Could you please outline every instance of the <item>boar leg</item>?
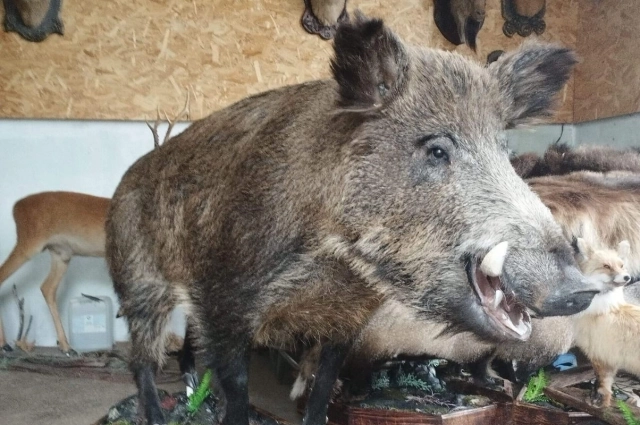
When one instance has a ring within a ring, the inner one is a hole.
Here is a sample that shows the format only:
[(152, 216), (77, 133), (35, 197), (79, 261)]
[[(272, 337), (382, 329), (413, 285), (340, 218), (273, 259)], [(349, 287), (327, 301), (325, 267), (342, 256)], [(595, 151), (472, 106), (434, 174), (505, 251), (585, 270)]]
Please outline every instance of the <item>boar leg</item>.
[(319, 363), (314, 383), (309, 396), (303, 421), (303, 425), (325, 425), (327, 422), (327, 412), (331, 394), (348, 351), (348, 347), (344, 345), (323, 345), (321, 353)]
[(160, 407), (160, 402), (157, 389), (155, 382), (155, 376), (158, 368), (156, 364), (146, 363), (137, 363), (132, 366), (133, 375), (138, 388), (139, 398), (138, 410), (139, 416), (143, 416), (147, 419), (147, 423), (153, 425), (162, 425), (166, 424), (165, 419)]
[(490, 382), (489, 370), (491, 367), (492, 362), (495, 357), (494, 351), (467, 365), (470, 373), (475, 384), (480, 385), (485, 385)]
[(617, 371), (616, 367), (609, 365), (605, 362), (594, 360), (591, 361), (596, 375), (595, 391), (592, 395), (592, 403), (598, 407), (608, 407), (611, 405), (612, 391), (612, 387)]
[(187, 325), (182, 349), (179, 355), (179, 366), (183, 381), (187, 387), (195, 391), (198, 385), (198, 377), (195, 365), (195, 348), (193, 341), (195, 337), (194, 332), (193, 325), (188, 322)]
[[(127, 284), (114, 283), (115, 288), (120, 290), (121, 306), (121, 311), (128, 321), (131, 339), (131, 353), (130, 366), (138, 389), (139, 401), (138, 407), (139, 413), (146, 417), (148, 425), (165, 425), (166, 421), (161, 409), (155, 379), (156, 372), (164, 361), (166, 354), (166, 348), (167, 326), (172, 312), (175, 306), (175, 299), (167, 295), (167, 287), (161, 282), (151, 280)], [(121, 290), (127, 287), (127, 293)]]
[[(214, 361), (209, 365), (216, 376), (216, 380), (221, 387), (223, 396), (222, 405), (225, 411), (222, 425), (249, 425), (249, 406), (248, 383), (249, 349), (248, 345), (239, 351), (237, 350), (224, 350), (225, 353), (234, 352), (234, 357), (224, 356), (224, 360), (218, 359), (214, 356)], [(220, 349), (220, 345), (216, 345), (217, 349), (216, 351)]]

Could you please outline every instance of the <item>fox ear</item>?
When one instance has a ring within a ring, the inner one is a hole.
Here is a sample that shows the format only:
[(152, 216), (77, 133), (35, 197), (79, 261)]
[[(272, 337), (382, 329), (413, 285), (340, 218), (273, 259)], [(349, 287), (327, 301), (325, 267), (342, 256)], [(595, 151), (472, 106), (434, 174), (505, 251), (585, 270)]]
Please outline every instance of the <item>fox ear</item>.
[(620, 259), (626, 260), (628, 257), (630, 253), (630, 243), (626, 240), (622, 240), (618, 245), (617, 251), (619, 256), (622, 258)]
[(592, 254), (592, 250), (588, 243), (582, 238), (577, 238), (576, 240), (576, 244), (578, 252), (585, 259), (583, 260), (588, 260), (589, 258)]

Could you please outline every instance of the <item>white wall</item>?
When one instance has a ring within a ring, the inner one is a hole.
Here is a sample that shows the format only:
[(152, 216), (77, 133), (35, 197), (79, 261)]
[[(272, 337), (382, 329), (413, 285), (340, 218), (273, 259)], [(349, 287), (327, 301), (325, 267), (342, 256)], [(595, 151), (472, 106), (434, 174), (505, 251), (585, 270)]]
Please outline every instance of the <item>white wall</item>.
[(617, 148), (632, 147), (640, 147), (640, 113), (636, 113), (627, 115), (585, 122), (575, 125), (575, 139), (577, 144), (602, 144)]
[(570, 145), (574, 144), (575, 129), (573, 125), (569, 124), (551, 124), (545, 125), (533, 126), (529, 128), (516, 129), (507, 131), (506, 135), (509, 142), (509, 148), (516, 153), (533, 152), (541, 154), (546, 150), (548, 146), (554, 143), (565, 143)]
[[(98, 196), (111, 197), (122, 175), (135, 160), (153, 148), (153, 141), (151, 133), (144, 122), (7, 120), (0, 120), (0, 218), (0, 261), (4, 261), (16, 242), (15, 228), (11, 212), (13, 204), (19, 199), (29, 194), (51, 190), (60, 190), (81, 192)], [(11, 288), (16, 284), (19, 295), (25, 299), (26, 316), (33, 315), (33, 323), (28, 337), (41, 346), (56, 346), (55, 330), (46, 304), (39, 288), (49, 269), (49, 254), (41, 253), (10, 277), (0, 288), (0, 314), (4, 323), (5, 334), (9, 343), (13, 344), (18, 332), (18, 309)], [(58, 302), (64, 328), (68, 331), (67, 307), (70, 299), (85, 294), (110, 296), (114, 303), (114, 312), (118, 309), (117, 298), (114, 293), (104, 259), (75, 257), (70, 263), (68, 271), (58, 291)], [(125, 319), (117, 319), (114, 328), (116, 341), (128, 339)], [(182, 316), (177, 314), (172, 323), (175, 333), (183, 334)], [(172, 134), (176, 134), (185, 128), (186, 124), (178, 123)], [(166, 127), (160, 126), (160, 135), (164, 134)]]

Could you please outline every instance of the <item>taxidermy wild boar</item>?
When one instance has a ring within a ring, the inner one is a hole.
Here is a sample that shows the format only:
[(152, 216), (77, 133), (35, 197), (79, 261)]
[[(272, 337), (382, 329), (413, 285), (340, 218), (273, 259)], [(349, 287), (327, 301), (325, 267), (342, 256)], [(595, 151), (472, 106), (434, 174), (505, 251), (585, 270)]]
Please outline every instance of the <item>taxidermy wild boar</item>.
[(563, 175), (578, 171), (589, 171), (598, 172), (621, 171), (640, 172), (640, 152), (636, 148), (617, 149), (606, 146), (580, 146), (576, 148), (572, 148), (565, 144), (556, 144), (549, 147), (542, 157), (534, 153), (525, 153), (512, 158), (511, 162), (517, 174), (524, 178), (540, 177), (550, 175)]
[[(529, 44), (504, 56), (486, 68), (458, 54), (406, 45), (379, 21), (358, 14), (353, 22), (339, 26), (334, 42), (333, 79), (304, 83), (254, 95), (199, 121), (131, 165), (114, 193), (107, 221), (107, 257), (113, 283), (129, 325), (132, 343), (131, 366), (139, 391), (140, 405), (150, 424), (164, 424), (153, 375), (163, 360), (166, 326), (173, 307), (182, 303), (226, 397), (224, 424), (248, 425), (247, 364), (251, 345), (287, 346), (298, 339), (322, 343), (321, 364), (307, 407), (304, 424), (324, 425), (329, 396), (348, 347), (383, 299), (392, 299), (410, 308), (414, 317), (436, 320), (494, 341), (526, 339), (531, 331), (526, 307), (541, 315), (572, 315), (587, 307), (597, 290), (588, 287), (578, 269), (570, 247), (550, 213), (511, 168), (502, 129), (548, 117), (554, 96), (567, 80), (575, 60), (570, 50), (550, 45)], [(495, 305), (496, 294), (509, 294), (509, 303)]]

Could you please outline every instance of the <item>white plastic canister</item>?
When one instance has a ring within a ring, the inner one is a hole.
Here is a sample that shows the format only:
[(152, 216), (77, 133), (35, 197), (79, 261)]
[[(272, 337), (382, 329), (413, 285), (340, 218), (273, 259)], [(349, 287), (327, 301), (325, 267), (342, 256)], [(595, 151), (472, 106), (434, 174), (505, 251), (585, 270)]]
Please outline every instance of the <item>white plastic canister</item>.
[(113, 325), (114, 321), (112, 301), (110, 297), (104, 296), (88, 297), (83, 296), (70, 299), (69, 310), (70, 332), (70, 346), (78, 352), (84, 352), (100, 350), (109, 350), (113, 349), (114, 339)]

